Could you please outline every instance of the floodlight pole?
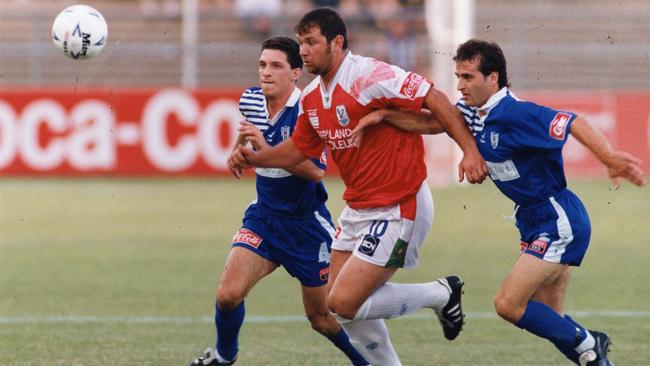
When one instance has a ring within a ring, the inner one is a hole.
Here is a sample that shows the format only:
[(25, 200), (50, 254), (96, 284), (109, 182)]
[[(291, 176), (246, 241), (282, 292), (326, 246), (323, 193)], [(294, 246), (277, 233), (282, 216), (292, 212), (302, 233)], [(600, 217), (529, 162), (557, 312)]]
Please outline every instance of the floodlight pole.
[(198, 61), (198, 49), (197, 45), (198, 37), (198, 5), (197, 0), (182, 0), (182, 42), (183, 48), (182, 71), (182, 87), (191, 89), (197, 87)]

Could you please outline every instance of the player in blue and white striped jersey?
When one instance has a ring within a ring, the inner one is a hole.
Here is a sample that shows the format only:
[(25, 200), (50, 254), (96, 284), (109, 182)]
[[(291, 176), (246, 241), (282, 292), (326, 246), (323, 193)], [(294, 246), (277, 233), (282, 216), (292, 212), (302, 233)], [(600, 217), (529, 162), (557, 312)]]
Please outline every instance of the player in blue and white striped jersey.
[[(473, 133), (480, 152), (486, 161), (491, 178), (504, 195), (514, 201), (516, 225), (519, 230), (521, 255), (511, 271), (506, 277), (495, 298), (496, 311), (501, 317), (517, 326), (552, 342), (567, 358), (582, 366), (613, 366), (608, 359), (609, 336), (603, 332), (589, 331), (563, 312), (563, 302), (569, 281), (571, 266), (579, 266), (588, 248), (591, 231), (590, 221), (585, 208), (579, 198), (567, 188), (563, 165), (562, 149), (570, 134), (589, 149), (606, 166), (615, 186), (623, 177), (639, 187), (647, 183), (640, 167), (640, 160), (624, 152), (613, 149), (603, 135), (574, 113), (561, 111), (519, 100), (509, 89), (505, 59), (499, 45), (478, 40), (470, 40), (459, 47), (455, 56), (458, 87), (463, 96), (457, 105)], [(384, 120), (408, 131), (424, 133), (442, 133), (441, 125), (426, 115), (409, 115), (384, 111), (368, 117), (361, 128)]]
[[(326, 205), (327, 193), (322, 182), (326, 161), (324, 153), (320, 160), (307, 160), (288, 169), (257, 168), (256, 173), (257, 199), (248, 207), (244, 215), (243, 224), (232, 240), (232, 247), (217, 292), (215, 322), (217, 333), (216, 347), (207, 349), (204, 355), (194, 360), (190, 365), (231, 365), (236, 361), (238, 352), (238, 335), (245, 317), (244, 299), (257, 282), (281, 266), (301, 283), (304, 309), (313, 329), (324, 335), (349, 358), (353, 365), (368, 365), (366, 361), (352, 345), (346, 333), (328, 310), (326, 300), (332, 237), (335, 231)], [(263, 42), (259, 65), (260, 87), (246, 88), (240, 99), (240, 110), (246, 121), (259, 129), (259, 134), (251, 139), (254, 146), (264, 144), (275, 145), (290, 138), (297, 120), (301, 92), (296, 86), (303, 65), (297, 42), (287, 37), (273, 37)], [(242, 172), (232, 171), (238, 179)]]

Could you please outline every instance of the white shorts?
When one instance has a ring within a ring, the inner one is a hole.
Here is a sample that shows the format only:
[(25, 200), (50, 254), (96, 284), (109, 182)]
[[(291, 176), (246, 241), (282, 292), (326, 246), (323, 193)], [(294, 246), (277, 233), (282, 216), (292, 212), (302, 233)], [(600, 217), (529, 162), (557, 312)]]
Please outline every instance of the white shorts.
[(343, 210), (339, 218), (339, 226), (331, 248), (341, 251), (352, 251), (353, 255), (367, 262), (384, 267), (398, 267), (411, 268), (417, 266), (419, 258), (419, 250), (432, 226), (434, 211), (433, 199), (428, 185), (425, 181), (415, 196), (400, 204), (384, 207), (368, 209), (353, 209), (347, 206)]

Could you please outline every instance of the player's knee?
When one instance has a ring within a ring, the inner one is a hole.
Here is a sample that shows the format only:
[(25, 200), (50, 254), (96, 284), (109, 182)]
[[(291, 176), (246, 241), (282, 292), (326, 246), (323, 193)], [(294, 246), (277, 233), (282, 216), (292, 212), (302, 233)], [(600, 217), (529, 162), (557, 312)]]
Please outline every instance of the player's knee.
[(332, 332), (330, 325), (329, 313), (323, 312), (325, 313), (318, 313), (306, 314), (312, 328), (319, 333), (327, 335), (331, 334)]
[(245, 294), (241, 290), (226, 286), (219, 286), (217, 293), (217, 304), (220, 309), (227, 311), (231, 310), (235, 308), (244, 300)]
[(497, 313), (500, 317), (514, 324), (518, 321), (521, 316), (521, 310), (519, 306), (513, 301), (506, 296), (500, 295), (496, 295), (494, 302), (494, 306)]
[(337, 314), (339, 317), (350, 320), (354, 319), (355, 316), (358, 310), (358, 308), (344, 298), (339, 296), (334, 296), (333, 297), (331, 293), (328, 299), (328, 307), (331, 312)]

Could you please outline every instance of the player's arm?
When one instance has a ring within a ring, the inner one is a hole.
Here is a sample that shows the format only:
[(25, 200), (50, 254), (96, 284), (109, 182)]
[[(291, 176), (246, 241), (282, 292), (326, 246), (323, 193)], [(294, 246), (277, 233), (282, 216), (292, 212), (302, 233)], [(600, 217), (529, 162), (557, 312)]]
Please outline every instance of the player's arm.
[(270, 146), (266, 143), (256, 127), (248, 122), (242, 122), (239, 129), (239, 133), (255, 147), (255, 151), (248, 147), (242, 146), (238, 146), (228, 160), (228, 165), (231, 170), (236, 169), (242, 169), (252, 167), (269, 167), (282, 168), (286, 169), (303, 162), (307, 159), (295, 145), (291, 139), (289, 139), (275, 146)]
[(405, 110), (385, 109), (380, 109), (372, 112), (361, 118), (356, 126), (351, 133), (351, 137), (360, 136), (363, 129), (370, 126), (375, 125), (381, 122), (385, 122), (404, 131), (422, 134), (438, 134), (445, 131), (437, 120), (433, 119), (429, 111), (424, 110), (419, 113)]
[(308, 159), (307, 160), (285, 169), (292, 174), (306, 179), (315, 182), (320, 182), (324, 178), (325, 174), (325, 170), (320, 168), (315, 163)]
[[(244, 145), (246, 141), (246, 139), (243, 135), (239, 134), (233, 146), (233, 150), (231, 152), (231, 156), (235, 154), (237, 154), (237, 150), (239, 147)], [(228, 167), (229, 169), (234, 176), (238, 179), (242, 178), (243, 173), (243, 169), (241, 168), (236, 168), (229, 166)]]
[(590, 125), (584, 118), (576, 117), (570, 127), (570, 132), (580, 143), (586, 147), (607, 167), (609, 176), (616, 188), (620, 185), (620, 179), (624, 178), (638, 186), (642, 186), (646, 184), (644, 173), (640, 166), (641, 160), (623, 151), (614, 150), (608, 141), (602, 133)]
[(446, 96), (441, 92), (435, 88), (431, 87), (425, 97), (424, 106), (431, 111), (432, 118), (440, 123), (445, 132), (459, 145), (463, 152), (463, 157), (459, 165), (459, 181), (462, 181), (465, 175), (470, 183), (481, 183), (486, 177), (488, 172), (486, 163), (481, 156), (476, 145), (474, 138), (464, 121), (459, 110), (451, 104)]
[[(292, 174), (315, 182), (321, 181), (325, 175), (325, 171), (312, 162), (312, 161), (308, 159), (297, 164), (285, 169)], [(266, 141), (261, 131), (248, 122), (242, 122), (242, 126), (247, 126), (246, 130), (246, 134), (240, 133), (238, 136), (235, 148), (239, 145), (244, 145), (245, 142), (250, 142), (257, 152), (258, 151), (271, 147)], [(241, 172), (238, 177), (239, 178), (241, 176)]]

